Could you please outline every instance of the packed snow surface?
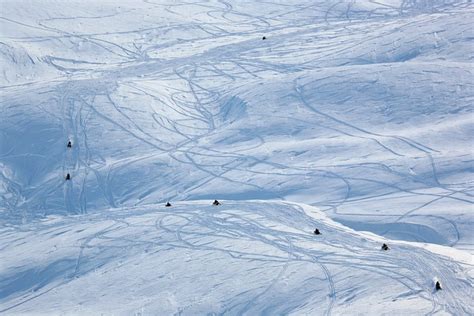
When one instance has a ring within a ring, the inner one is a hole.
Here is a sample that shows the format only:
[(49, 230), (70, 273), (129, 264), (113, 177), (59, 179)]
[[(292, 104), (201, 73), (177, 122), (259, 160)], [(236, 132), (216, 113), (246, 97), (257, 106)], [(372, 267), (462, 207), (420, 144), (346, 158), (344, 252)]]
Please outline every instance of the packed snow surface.
[[(260, 1), (20, 1), (0, 0), (0, 313), (13, 314), (89, 313), (136, 314), (342, 314), (473, 314), (472, 275), (474, 246), (473, 169), (473, 73), (474, 5), (469, 1), (442, 0)], [(435, 280), (441, 280), (444, 289), (434, 293)], [(220, 207), (209, 206), (214, 199), (225, 200)], [(389, 243), (390, 251), (380, 251), (381, 243)], [(318, 227), (323, 235), (311, 234)], [(168, 200), (174, 206), (163, 208)]]

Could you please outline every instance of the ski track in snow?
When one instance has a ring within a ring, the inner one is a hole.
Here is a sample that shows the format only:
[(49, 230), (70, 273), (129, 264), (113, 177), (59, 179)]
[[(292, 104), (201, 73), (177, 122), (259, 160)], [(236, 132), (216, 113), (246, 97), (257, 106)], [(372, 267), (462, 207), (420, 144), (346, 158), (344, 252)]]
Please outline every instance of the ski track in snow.
[[(233, 260), (244, 261), (241, 283), (234, 277), (229, 288), (217, 283), (199, 289), (217, 294), (198, 301), (193, 295), (162, 293), (161, 309), (144, 300), (116, 312), (137, 312), (138, 305), (168, 313), (199, 313), (212, 311), (234, 314), (342, 314), (355, 308), (379, 315), (384, 304), (401, 313), (466, 315), (473, 312), (468, 293), (472, 293), (471, 267), (403, 242), (388, 253), (382, 253), (371, 236), (329, 225), (320, 248), (313, 249), (314, 237), (307, 232), (321, 223), (307, 216), (301, 208), (284, 200), (316, 206), (332, 219), (354, 229), (398, 240), (432, 243), (473, 253), (472, 109), (472, 4), (468, 1), (293, 1), (287, 4), (267, 0), (244, 4), (236, 2), (176, 2), (144, 0), (141, 4), (123, 2), (121, 6), (71, 3), (65, 7), (53, 1), (33, 5), (4, 3), (0, 15), (0, 116), (0, 247), (10, 261), (0, 268), (0, 285), (6, 286), (0, 297), (0, 313), (32, 312), (39, 301), (43, 312), (52, 311), (62, 292), (85, 285), (79, 280), (134, 266), (134, 255), (148, 254), (149, 248), (187, 257), (190, 250), (205, 262), (206, 254), (232, 272)], [(24, 235), (25, 243), (41, 246), (33, 235), (44, 232), (47, 243), (58, 243), (45, 218), (59, 215), (75, 215), (52, 225), (66, 232), (91, 220), (92, 227), (79, 237), (71, 236), (64, 253), (30, 262), (15, 254), (16, 234)], [(195, 202), (165, 211), (155, 205), (169, 201), (192, 201), (217, 198), (229, 200), (230, 208), (217, 211)], [(383, 286), (385, 277), (398, 285), (378, 293), (368, 287), (364, 273), (376, 276), (372, 288)], [(305, 285), (324, 280), (324, 288), (304, 291), (289, 278), (292, 274)], [(259, 278), (252, 279), (255, 262), (276, 267)], [(239, 250), (241, 241), (263, 246), (263, 253)], [(80, 292), (76, 300), (84, 300), (85, 311), (96, 312), (87, 293)], [(432, 292), (432, 276), (441, 279), (446, 289), (439, 293)], [(149, 229), (150, 220), (157, 236), (138, 234), (139, 227)], [(179, 282), (187, 284), (186, 267), (178, 265)], [(350, 274), (343, 269), (353, 272), (361, 287), (346, 284)], [(244, 200), (280, 200), (251, 206)], [(298, 264), (304, 264), (309, 275), (297, 276)], [(221, 298), (219, 293), (232, 288), (241, 292)], [(121, 293), (110, 291), (110, 309), (114, 298), (120, 303)], [(381, 309), (367, 303), (373, 294)], [(140, 227), (129, 222), (136, 219), (148, 223)], [(278, 292), (282, 282), (287, 282), (286, 291)], [(73, 148), (66, 149), (67, 140), (73, 141)], [(160, 257), (156, 264), (170, 265)], [(198, 272), (199, 263), (189, 260)], [(63, 180), (69, 171), (72, 181)], [(219, 277), (229, 278), (223, 269)], [(127, 279), (131, 288), (138, 285)]]

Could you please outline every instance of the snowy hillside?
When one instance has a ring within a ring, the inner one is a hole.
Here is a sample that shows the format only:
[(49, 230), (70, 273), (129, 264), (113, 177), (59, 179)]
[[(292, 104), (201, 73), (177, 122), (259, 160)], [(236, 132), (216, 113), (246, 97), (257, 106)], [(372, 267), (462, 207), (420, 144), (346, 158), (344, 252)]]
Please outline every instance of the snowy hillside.
[[(461, 298), (471, 291), (472, 277), (463, 272), (465, 265), (452, 260), (463, 260), (463, 256), (445, 257), (421, 248), (401, 243), (392, 245), (390, 252), (381, 251), (379, 238), (357, 233), (334, 223), (315, 209), (289, 204), (252, 201), (226, 203), (217, 207), (202, 203), (183, 203), (168, 209), (162, 206), (132, 208), (114, 211), (113, 215), (102, 213), (70, 219), (52, 217), (34, 225), (26, 225), (21, 232), (10, 229), (3, 234), (1, 242), (14, 240), (6, 252), (6, 265), (20, 267), (34, 263), (36, 267), (2, 281), (2, 294), (8, 301), (0, 305), (1, 312), (52, 314), (62, 311), (77, 315), (108, 313), (169, 315), (181, 313), (186, 315), (209, 314), (255, 315), (262, 314), (274, 315), (291, 313), (313, 315), (369, 314), (380, 315), (393, 311), (404, 315), (448, 313), (464, 316), (472, 312), (471, 303)], [(435, 276), (443, 280), (446, 291), (434, 292), (432, 279), (425, 275)], [(313, 227), (319, 227), (321, 235), (311, 235)]]
[[(470, 1), (439, 0), (267, 1), (10, 1), (0, 1), (0, 313), (145, 313), (312, 314), (422, 314), (442, 312), (458, 315), (472, 314), (472, 256), (474, 252), (473, 163), (473, 6)], [(439, 278), (447, 288), (433, 293), (433, 278)], [(207, 207), (213, 199), (226, 200), (220, 208)], [(380, 244), (387, 241), (394, 249), (380, 253)], [(325, 231), (319, 238), (311, 234), (316, 225)], [(167, 200), (175, 206), (164, 210)]]

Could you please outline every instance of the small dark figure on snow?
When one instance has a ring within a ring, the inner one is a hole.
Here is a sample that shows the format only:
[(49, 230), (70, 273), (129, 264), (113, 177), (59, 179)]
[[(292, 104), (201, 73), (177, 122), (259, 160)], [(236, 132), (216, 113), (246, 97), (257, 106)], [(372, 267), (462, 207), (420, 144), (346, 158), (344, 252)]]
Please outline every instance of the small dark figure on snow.
[(72, 146), (72, 142), (70, 141), (68, 141), (67, 146), (67, 148), (71, 148)]
[(70, 180), (71, 178), (70, 174), (68, 173), (67, 173), (65, 178), (66, 180)]
[(385, 251), (389, 250), (389, 249), (388, 245), (384, 243), (381, 248), (381, 249)]
[(315, 235), (319, 235), (322, 233), (318, 230), (320, 229), (315, 229), (314, 232)]
[(437, 291), (442, 289), (441, 285), (439, 281), (436, 281), (435, 288)]
[(267, 38), (264, 36), (263, 35), (262, 40), (265, 40)]
[(212, 204), (215, 206), (217, 206), (221, 204), (219, 201), (215, 200), (214, 201)]
[(171, 207), (172, 206), (168, 201), (165, 206), (166, 207)]

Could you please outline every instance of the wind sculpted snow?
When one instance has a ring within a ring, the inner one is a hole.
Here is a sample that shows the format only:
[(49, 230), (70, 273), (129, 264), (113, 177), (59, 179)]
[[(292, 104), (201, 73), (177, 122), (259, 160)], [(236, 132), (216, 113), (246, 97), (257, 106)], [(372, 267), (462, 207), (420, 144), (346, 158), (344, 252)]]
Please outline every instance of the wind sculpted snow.
[[(333, 220), (359, 231), (368, 231), (387, 238), (413, 242), (431, 243), (473, 253), (473, 116), (472, 20), (474, 8), (470, 1), (273, 1), (147, 1), (66, 2), (46, 1), (0, 1), (0, 233), (6, 234), (0, 245), (4, 250), (25, 227), (54, 216), (77, 215), (63, 219), (81, 227), (90, 216), (112, 216), (117, 212), (142, 211), (168, 202), (223, 199), (239, 201), (262, 200), (297, 202), (317, 207)], [(72, 251), (52, 258), (38, 270), (33, 263), (22, 265), (21, 273), (10, 271), (17, 263), (0, 268), (5, 287), (0, 297), (6, 308), (20, 311), (26, 301), (11, 299), (36, 287), (46, 302), (46, 284), (68, 284), (76, 254)], [(309, 292), (287, 309), (265, 310), (263, 297), (252, 292), (255, 298), (246, 308), (217, 300), (208, 302), (209, 310), (268, 314), (298, 312)], [(459, 315), (462, 302), (447, 302), (419, 308), (422, 314), (442, 310)], [(426, 303), (428, 282), (406, 296)], [(314, 306), (325, 306), (324, 312), (330, 312), (322, 295)], [(392, 291), (384, 298), (373, 298), (374, 302), (394, 300)], [(93, 226), (107, 232), (105, 218)], [(59, 222), (69, 234), (75, 225)], [(93, 270), (72, 274), (82, 279)], [(108, 258), (90, 259), (90, 267)], [(89, 239), (96, 233), (90, 232), (76, 240)], [(125, 255), (143, 252), (139, 247)], [(334, 306), (346, 306), (334, 298)], [(410, 249), (403, 255), (415, 256)], [(68, 172), (72, 180), (64, 181)]]

